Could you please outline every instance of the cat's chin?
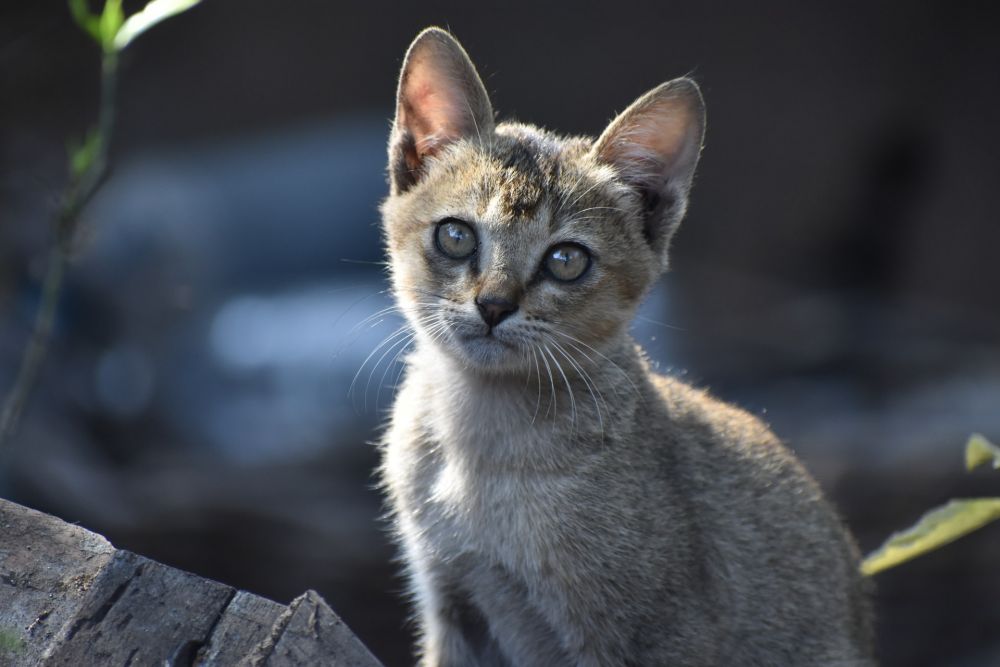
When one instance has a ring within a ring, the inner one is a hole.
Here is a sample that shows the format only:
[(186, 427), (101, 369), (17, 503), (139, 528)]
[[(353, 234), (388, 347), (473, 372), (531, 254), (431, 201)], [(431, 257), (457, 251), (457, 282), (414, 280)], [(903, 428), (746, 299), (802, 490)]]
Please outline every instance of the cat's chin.
[(525, 368), (525, 354), (515, 345), (492, 335), (461, 336), (455, 340), (448, 343), (450, 354), (458, 356), (466, 367), (479, 372), (494, 374), (508, 374), (524, 372)]

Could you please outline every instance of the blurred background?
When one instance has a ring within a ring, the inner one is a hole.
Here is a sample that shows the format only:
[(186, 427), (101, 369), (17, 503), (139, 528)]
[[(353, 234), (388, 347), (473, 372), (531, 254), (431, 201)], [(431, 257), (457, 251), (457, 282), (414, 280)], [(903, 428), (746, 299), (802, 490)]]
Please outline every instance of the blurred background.
[[(762, 415), (799, 455), (836, 502), (865, 552), (950, 496), (1000, 495), (1000, 476), (962, 471), (962, 445), (973, 430), (1000, 441), (1000, 221), (995, 196), (1000, 177), (1000, 11), (996, 3), (895, 2), (757, 3), (503, 2), (344, 3), (210, 0), (142, 36), (123, 56), (111, 176), (84, 215), (84, 234), (69, 272), (51, 352), (19, 437), (0, 457), (0, 494), (104, 534), (118, 546), (284, 602), (308, 588), (317, 588), (388, 667), (409, 664), (411, 631), (373, 477), (376, 439), (399, 371), (393, 346), (377, 347), (400, 323), (374, 314), (391, 303), (382, 267), (377, 205), (386, 192), (383, 163), (398, 68), (410, 39), (429, 23), (450, 27), (475, 59), (500, 114), (570, 133), (594, 134), (639, 94), (666, 79), (690, 73), (702, 84), (709, 112), (708, 137), (688, 217), (676, 239), (672, 271), (649, 298), (634, 332), (662, 367)], [(96, 119), (99, 51), (71, 22), (62, 1), (4, 4), (0, 12), (0, 393), (8, 391), (36, 309), (52, 221), (66, 180), (65, 145)], [(1000, 665), (1000, 524), (876, 578), (880, 656), (884, 665)]]

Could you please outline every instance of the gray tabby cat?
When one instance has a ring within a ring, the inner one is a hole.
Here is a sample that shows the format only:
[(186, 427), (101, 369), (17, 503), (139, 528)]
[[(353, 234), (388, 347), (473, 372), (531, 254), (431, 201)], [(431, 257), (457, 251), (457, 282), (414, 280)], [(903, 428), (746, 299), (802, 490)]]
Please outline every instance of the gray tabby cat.
[(561, 137), (532, 126), (496, 122), (486, 91), (465, 51), (448, 33), (431, 27), (413, 41), (403, 65), (389, 150), (390, 193), (382, 208), (395, 297), (416, 336), (384, 441), (382, 473), (419, 616), (421, 660), (425, 666), (873, 665), (869, 612), (852, 540), (812, 479), (760, 420), (671, 378), (655, 375), (626, 330), (641, 299), (667, 265), (667, 248), (686, 208), (705, 126), (702, 96), (692, 80), (676, 79), (649, 91), (613, 121), (598, 139)]

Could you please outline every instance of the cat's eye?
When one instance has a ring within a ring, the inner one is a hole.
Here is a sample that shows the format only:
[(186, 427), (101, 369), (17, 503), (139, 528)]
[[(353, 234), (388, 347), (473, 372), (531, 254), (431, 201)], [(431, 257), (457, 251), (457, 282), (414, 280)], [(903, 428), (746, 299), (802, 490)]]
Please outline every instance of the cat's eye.
[(563, 243), (552, 247), (547, 251), (544, 261), (544, 266), (549, 275), (560, 281), (568, 282), (578, 279), (588, 268), (591, 260), (589, 252), (582, 246), (572, 243)]
[(435, 240), (438, 250), (452, 259), (464, 259), (470, 256), (476, 251), (478, 244), (475, 233), (469, 225), (452, 217), (444, 220), (436, 227)]

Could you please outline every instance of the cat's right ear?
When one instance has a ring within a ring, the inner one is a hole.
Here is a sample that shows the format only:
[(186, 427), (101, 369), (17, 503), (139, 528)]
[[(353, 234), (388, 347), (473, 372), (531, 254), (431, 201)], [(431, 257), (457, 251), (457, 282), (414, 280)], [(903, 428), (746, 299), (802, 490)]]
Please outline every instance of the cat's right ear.
[(681, 78), (663, 84), (643, 95), (613, 121), (595, 143), (593, 153), (597, 160), (614, 168), (624, 182), (634, 188), (641, 195), (644, 205), (644, 231), (647, 239), (666, 267), (667, 246), (686, 209), (689, 192), (702, 147), (705, 127), (705, 111), (703, 98), (697, 85), (691, 79)]
[(397, 94), (396, 113), (389, 148), (389, 176), (392, 194), (400, 194), (418, 182), (425, 172), (426, 159), (438, 153), (447, 145), (462, 138), (479, 138), (492, 134), (494, 127), (494, 115), (486, 90), (470, 59), (458, 41), (443, 29), (432, 27), (420, 32), (408, 49), (401, 72)]

